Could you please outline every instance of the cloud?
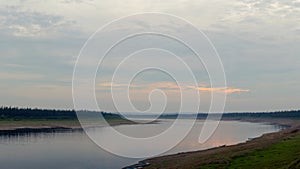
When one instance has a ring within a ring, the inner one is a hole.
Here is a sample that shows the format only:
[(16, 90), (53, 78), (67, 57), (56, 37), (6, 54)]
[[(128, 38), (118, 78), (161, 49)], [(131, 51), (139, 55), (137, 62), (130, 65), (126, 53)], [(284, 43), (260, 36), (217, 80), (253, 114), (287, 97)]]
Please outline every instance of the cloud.
[(228, 88), (224, 90), (225, 92), (229, 94), (237, 92), (239, 93), (244, 92), (250, 92), (250, 90), (249, 89), (245, 89), (233, 88)]
[(233, 88), (228, 87), (230, 88), (216, 88), (202, 87), (198, 87), (200, 88), (195, 88), (199, 90), (199, 91), (214, 92), (224, 92), (228, 94), (230, 94), (238, 92), (238, 93), (245, 92), (249, 92), (251, 91), (247, 89)]
[(102, 83), (98, 84), (99, 90), (106, 90), (111, 88), (122, 88), (126, 87), (133, 88), (137, 90), (144, 91), (142, 92), (147, 91), (155, 89), (159, 89), (169, 91), (175, 91), (180, 92), (180, 88), (182, 90), (187, 90), (191, 89), (198, 90), (202, 92), (224, 92), (228, 94), (236, 93), (236, 92), (240, 93), (245, 92), (249, 92), (251, 91), (247, 89), (233, 88), (229, 87), (223, 88), (217, 88), (203, 87), (203, 85), (200, 86), (202, 87), (190, 85), (179, 86), (175, 83), (169, 82), (163, 82), (144, 84), (120, 84), (108, 82), (104, 82), (106, 83)]
[[(139, 12), (161, 12), (173, 14), (188, 20), (206, 33), (215, 45), (223, 62), (229, 88), (212, 88), (208, 85), (190, 86), (188, 79), (183, 79), (186, 84), (183, 88), (192, 92), (196, 89), (208, 96), (210, 92), (225, 92), (233, 95), (229, 97), (227, 107), (231, 110), (263, 110), (284, 107), (300, 107), (296, 100), (299, 100), (299, 81), (300, 64), (299, 60), (300, 24), (300, 6), (299, 0), (228, 0), (198, 1), (194, 0), (184, 1), (169, 0), (165, 1), (143, 1), (133, 0), (129, 2), (113, 0), (93, 1), (74, 0), (44, 1), (22, 0), (18, 1), (6, 1), (0, 2), (0, 18), (1, 54), (0, 58), (1, 64), (0, 76), (3, 87), (1, 92), (5, 92), (2, 102), (13, 106), (19, 102), (25, 105), (50, 105), (54, 107), (58, 105), (68, 106), (73, 104), (64, 104), (72, 101), (71, 97), (62, 99), (68, 87), (42, 86), (36, 84), (51, 83), (51, 85), (62, 84), (70, 85), (72, 75), (73, 61), (72, 56), (76, 56), (87, 38), (98, 28), (114, 19)], [(163, 82), (157, 83), (151, 83), (164, 80), (159, 76), (153, 75), (143, 81), (152, 81), (148, 84), (133, 84), (129, 86), (138, 92), (148, 92), (156, 88), (166, 91), (179, 91), (179, 87), (175, 84)], [(128, 84), (113, 84), (107, 83), (97, 86), (101, 96), (113, 86), (119, 89), (128, 87)], [(175, 48), (184, 58), (186, 53), (172, 43), (156, 43), (152, 41), (140, 40), (144, 43), (154, 44), (169, 49)], [(109, 72), (115, 62), (108, 60), (101, 81), (108, 81)], [(199, 82), (209, 83), (205, 76), (197, 72), (196, 77)], [(31, 104), (25, 99), (31, 95), (37, 96), (37, 92), (45, 93), (41, 96), (32, 98)], [(188, 60), (193, 68), (203, 72), (196, 62)], [(177, 64), (168, 65), (177, 70), (179, 75), (185, 78)], [(10, 94), (19, 88), (18, 92), (23, 93), (24, 97), (20, 97)], [(25, 83), (16, 83), (15, 79), (23, 80), (34, 79)], [(133, 66), (127, 66), (123, 72), (125, 76)], [(111, 55), (115, 58), (124, 56), (124, 52)], [(249, 87), (254, 93), (250, 95), (238, 94), (249, 92)], [(30, 83), (30, 89), (21, 87)], [(135, 46), (143, 46), (141, 42)], [(129, 49), (125, 45), (124, 50)], [(139, 65), (135, 59), (135, 63), (129, 62)], [(154, 58), (148, 56), (149, 60)], [(51, 97), (51, 101), (46, 100)]]
[(125, 88), (123, 87), (129, 88), (133, 88), (139, 90), (145, 90), (156, 89), (173, 90), (179, 90), (180, 88), (179, 86), (174, 83), (168, 82), (161, 82), (145, 84), (124, 84), (108, 82), (103, 82), (105, 83), (100, 83), (98, 86), (100, 90), (103, 89), (105, 90), (112, 87), (113, 88)]
[(237, 36), (241, 38), (257, 42), (272, 43), (281, 43), (284, 41), (299, 40), (300, 36), (295, 34), (295, 30), (300, 27), (300, 21), (299, 23), (300, 13), (300, 8), (295, 1), (271, 0), (266, 0), (262, 1), (258, 0), (244, 0), (236, 2), (234, 0), (233, 2), (226, 12), (221, 15), (219, 21), (214, 24), (215, 28), (222, 32), (233, 32)]
[(28, 10), (29, 9), (24, 9), (20, 6), (6, 6), (0, 8), (0, 15), (1, 13), (0, 22), (0, 30), (4, 33), (10, 34), (16, 37), (32, 37), (30, 38), (37, 37), (45, 37), (49, 38), (57, 34), (61, 31), (65, 31), (71, 27), (75, 21), (67, 20), (62, 16), (51, 14), (42, 13)]
[(124, 84), (118, 84), (110, 82), (103, 82), (105, 83), (100, 83), (99, 86), (102, 87), (127, 87), (130, 85)]
[(25, 80), (40, 79), (44, 77), (44, 75), (40, 74), (23, 73), (8, 73), (0, 72), (0, 79), (4, 79), (17, 80)]

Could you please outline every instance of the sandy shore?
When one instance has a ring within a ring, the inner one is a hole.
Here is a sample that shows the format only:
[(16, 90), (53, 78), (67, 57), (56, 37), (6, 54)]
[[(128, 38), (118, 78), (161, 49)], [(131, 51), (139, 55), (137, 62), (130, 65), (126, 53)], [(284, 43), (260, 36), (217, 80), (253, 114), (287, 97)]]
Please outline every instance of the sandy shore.
[(228, 146), (223, 146), (206, 150), (182, 153), (152, 158), (144, 160), (142, 162), (149, 162), (151, 165), (143, 168), (150, 169), (168, 169), (197, 168), (201, 166), (209, 164), (222, 163), (227, 159), (237, 157), (250, 152), (248, 151), (259, 150), (264, 149), (272, 145), (290, 137), (291, 135), (300, 134), (300, 126), (299, 120), (286, 119), (272, 118), (258, 119), (255, 118), (251, 119), (222, 119), (225, 120), (235, 120), (251, 122), (262, 123), (267, 123), (283, 125), (290, 126), (290, 128), (274, 133), (265, 134), (258, 138), (242, 143), (236, 145)]
[[(64, 129), (68, 130), (75, 129), (82, 129), (82, 127), (78, 121), (76, 120), (23, 120), (21, 121), (0, 121), (0, 132), (10, 131), (19, 130), (17, 131), (28, 130), (38, 130), (42, 131), (47, 129)], [(131, 124), (135, 124), (134, 122), (122, 120), (111, 120), (113, 121), (109, 121), (110, 125), (114, 126), (116, 125)], [(90, 127), (98, 127), (105, 126), (105, 124), (101, 125), (98, 124)]]
[(65, 121), (64, 119), (63, 121), (57, 120), (58, 121), (52, 120), (47, 120), (33, 121), (27, 120), (25, 121), (0, 121), (0, 131), (12, 130), (23, 129), (43, 129), (60, 128), (64, 128), (71, 129), (80, 128), (80, 125), (78, 121), (72, 120)]
[[(0, 121), (0, 134), (3, 133), (8, 132), (12, 132), (17, 131), (15, 132), (30, 131), (39, 131), (43, 132), (44, 131), (53, 129), (54, 130), (58, 129), (61, 130), (82, 130), (82, 127), (78, 120), (24, 120), (18, 121), (10, 120), (12, 121), (7, 120), (9, 121)], [(159, 120), (154, 121), (150, 122), (146, 122), (140, 121), (143, 123), (139, 123), (132, 121), (121, 119), (111, 119), (106, 122), (108, 122), (110, 126), (124, 125), (141, 124), (154, 124), (159, 122)], [(98, 121), (99, 122), (92, 122), (88, 125), (83, 126), (86, 128), (101, 127), (107, 126), (107, 123), (102, 123)]]

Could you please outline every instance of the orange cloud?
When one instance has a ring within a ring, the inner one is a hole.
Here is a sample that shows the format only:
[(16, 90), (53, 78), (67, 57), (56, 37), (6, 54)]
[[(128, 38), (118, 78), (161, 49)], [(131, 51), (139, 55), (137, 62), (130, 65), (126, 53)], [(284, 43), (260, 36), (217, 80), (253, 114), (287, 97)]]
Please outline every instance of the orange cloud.
[(181, 88), (176, 84), (171, 82), (161, 82), (157, 83), (143, 84), (139, 84), (135, 85), (131, 84), (122, 84), (107, 82), (103, 83), (100, 83), (99, 86), (102, 87), (130, 87), (143, 89), (147, 88), (150, 89), (148, 88), (154, 89), (152, 88), (161, 89), (177, 89)]
[(196, 88), (200, 91), (206, 91), (210, 92), (219, 91), (223, 89), (221, 88), (212, 88), (202, 87), (198, 87), (200, 88)]
[(232, 88), (228, 88), (224, 91), (229, 94), (237, 92), (250, 92), (250, 90), (246, 89)]
[(125, 88), (132, 87), (136, 87), (134, 88), (142, 87), (142, 85), (138, 85), (128, 84), (121, 84), (109, 82), (104, 82), (106, 83), (101, 83), (97, 85), (100, 87), (104, 88), (117, 87), (121, 87), (119, 88), (123, 87), (127, 87)]
[(106, 82), (104, 83), (100, 83), (99, 86), (102, 87), (127, 87), (130, 85), (126, 84), (118, 84), (110, 82)]
[(249, 92), (251, 91), (247, 89), (233, 88), (211, 88), (203, 87), (199, 87), (198, 90), (200, 91), (215, 92), (224, 92), (228, 94), (234, 93), (237, 92)]
[(146, 84), (140, 84), (136, 85), (130, 84), (119, 84), (108, 82), (104, 83), (100, 83), (99, 86), (102, 87), (130, 87), (145, 91), (149, 91), (151, 89), (162, 89), (170, 91), (179, 91), (179, 89), (193, 89), (205, 92), (224, 92), (228, 94), (239, 92), (249, 92), (251, 91), (247, 89), (233, 88), (216, 88), (193, 86), (192, 85), (180, 86), (175, 83), (171, 82), (162, 82)]

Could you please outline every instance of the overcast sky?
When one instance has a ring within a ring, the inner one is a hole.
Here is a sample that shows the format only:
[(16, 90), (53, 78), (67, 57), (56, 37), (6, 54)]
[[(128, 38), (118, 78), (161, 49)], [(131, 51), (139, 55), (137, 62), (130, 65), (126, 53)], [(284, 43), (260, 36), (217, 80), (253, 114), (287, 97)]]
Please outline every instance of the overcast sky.
[[(171, 0), (161, 1), (151, 0), (147, 1), (137, 0), (122, 1), (112, 0), (103, 0), (99, 1), (89, 0), (32, 1), (28, 0), (14, 1), (0, 1), (0, 104), (10, 106), (53, 108), (73, 108), (72, 95), (72, 75), (75, 62), (81, 48), (90, 35), (103, 25), (115, 19), (128, 15), (144, 12), (162, 12), (178, 16), (189, 21), (204, 32), (215, 46), (223, 63), (227, 81), (227, 89), (210, 89), (205, 76), (196, 75), (202, 83), (193, 87), (198, 89), (203, 95), (204, 106), (210, 103), (206, 94), (213, 90), (219, 90), (228, 94), (225, 111), (267, 111), (300, 108), (300, 0), (214, 0), (210, 1), (196, 0)], [(152, 75), (145, 74), (138, 79), (139, 83), (132, 86), (140, 89), (134, 92), (135, 104), (142, 109), (147, 108), (148, 103), (144, 96), (145, 92), (153, 88), (161, 88), (176, 89), (166, 76), (152, 71)], [(105, 111), (116, 111), (105, 98), (108, 96), (105, 87), (112, 85), (105, 80), (105, 72), (103, 76), (97, 76), (98, 86), (97, 95)], [(170, 103), (170, 107), (177, 107), (179, 100), (173, 99)], [(115, 53), (110, 59), (122, 57), (122, 53)], [(142, 61), (133, 58), (130, 63), (135, 65)], [(168, 43), (169, 47), (178, 49), (175, 44)], [(106, 68), (110, 68), (112, 62), (107, 61)], [(148, 54), (144, 54), (149, 58), (154, 57)], [(125, 84), (114, 84), (120, 87)], [(164, 56), (158, 52), (156, 56)], [(177, 110), (169, 108), (170, 112)], [(129, 63), (127, 68), (132, 68)]]

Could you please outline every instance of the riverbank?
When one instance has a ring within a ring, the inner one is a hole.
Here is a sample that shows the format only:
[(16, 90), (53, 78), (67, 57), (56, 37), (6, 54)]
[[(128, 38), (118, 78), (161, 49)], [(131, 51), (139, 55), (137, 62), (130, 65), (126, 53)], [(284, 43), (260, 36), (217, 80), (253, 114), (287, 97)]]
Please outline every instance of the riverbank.
[[(20, 131), (25, 130), (40, 130), (40, 131), (52, 129), (59, 129), (64, 130), (62, 129), (71, 130), (77, 129), (76, 130), (82, 129), (82, 127), (77, 119), (52, 119), (54, 120), (48, 119), (29, 119), (23, 120), (0, 120), (0, 132), (8, 131), (12, 131), (16, 130)], [(134, 124), (134, 122), (124, 119), (110, 119), (106, 121), (111, 125), (113, 125)]]
[[(181, 153), (173, 155), (170, 155), (143, 160), (144, 162), (148, 162), (152, 165), (143, 168), (150, 169), (178, 169), (185, 168), (189, 169), (212, 168), (261, 168), (261, 166), (267, 168), (276, 168), (294, 166), (298, 166), (300, 162), (300, 131), (299, 120), (284, 118), (248, 118), (246, 119), (238, 118), (232, 119), (226, 118), (225, 120), (235, 120), (262, 123), (269, 123), (290, 126), (290, 128), (274, 133), (265, 134), (258, 138), (253, 139), (250, 141), (230, 146), (224, 146), (206, 150), (191, 152)], [(278, 165), (276, 167), (272, 164)]]
[[(42, 132), (51, 129), (55, 130), (56, 129), (64, 130), (77, 129), (82, 129), (77, 117), (79, 116), (83, 116), (86, 123), (88, 120), (88, 125), (84, 125), (84, 127), (95, 127), (106, 126), (104, 119), (111, 125), (134, 124), (136, 123), (122, 117), (119, 113), (109, 113), (101, 111), (99, 112), (95, 111), (81, 110), (76, 111), (74, 110), (65, 110), (45, 109), (29, 108), (7, 107), (0, 107), (0, 133), (6, 133), (3, 131), (12, 131), (16, 130), (21, 131), (40, 131)], [(100, 120), (100, 116), (104, 118), (101, 118), (102, 122), (98, 120)]]

